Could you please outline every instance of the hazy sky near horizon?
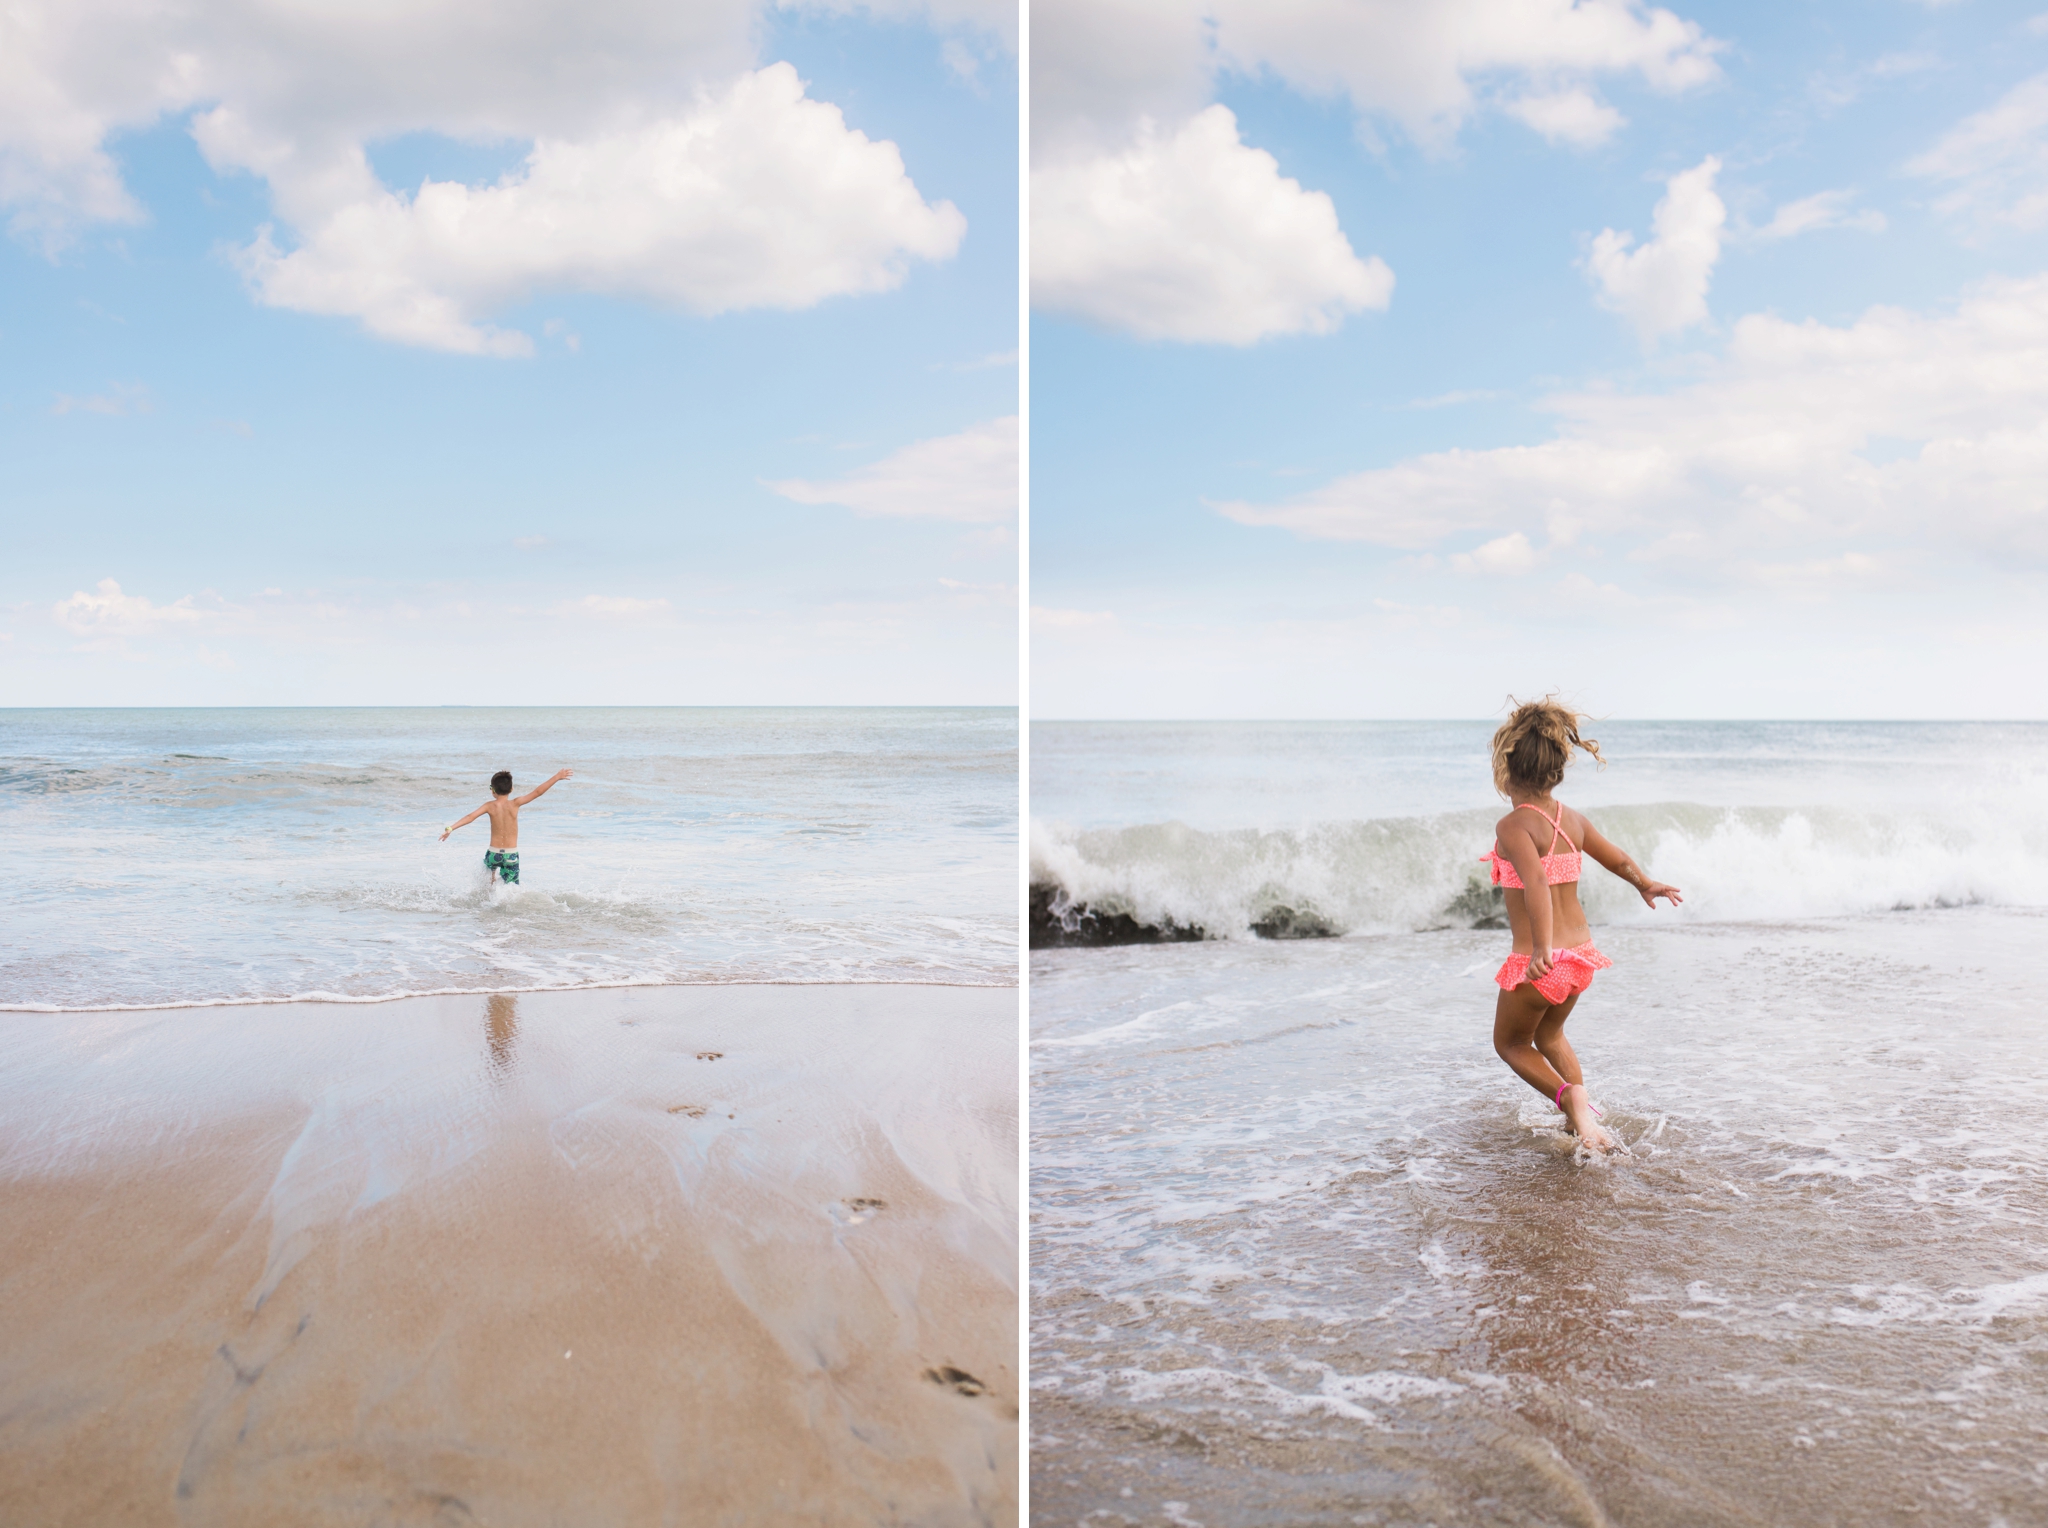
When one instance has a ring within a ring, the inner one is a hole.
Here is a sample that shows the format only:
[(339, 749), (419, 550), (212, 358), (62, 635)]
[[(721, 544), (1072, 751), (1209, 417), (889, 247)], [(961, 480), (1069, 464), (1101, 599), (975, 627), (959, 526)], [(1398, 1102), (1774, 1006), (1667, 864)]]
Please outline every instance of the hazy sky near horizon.
[(24, 0), (0, 24), (0, 525), (0, 704), (1013, 703), (1017, 700), (1017, 44), (1014, 7), (989, 0), (547, 0), (509, 12), (480, 0), (375, 0), (342, 9), (241, 0)]
[(2048, 9), (1983, 0), (1641, 5), (1619, 0), (1278, 0), (1036, 0), (1032, 44), (1032, 715), (1047, 717), (1438, 717), (1490, 715), (1508, 692), (1561, 691), (1611, 716), (2048, 717)]

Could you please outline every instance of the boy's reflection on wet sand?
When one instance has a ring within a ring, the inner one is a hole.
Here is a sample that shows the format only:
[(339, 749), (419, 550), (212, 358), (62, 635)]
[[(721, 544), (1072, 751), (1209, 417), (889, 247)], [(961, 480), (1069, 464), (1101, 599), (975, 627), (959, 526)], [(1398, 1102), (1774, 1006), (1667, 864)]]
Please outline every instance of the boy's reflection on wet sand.
[(514, 1049), (517, 1036), (517, 994), (495, 993), (487, 996), (486, 1007), (487, 1042), (490, 1054), (490, 1066), (494, 1077), (502, 1078), (509, 1073), (514, 1059)]

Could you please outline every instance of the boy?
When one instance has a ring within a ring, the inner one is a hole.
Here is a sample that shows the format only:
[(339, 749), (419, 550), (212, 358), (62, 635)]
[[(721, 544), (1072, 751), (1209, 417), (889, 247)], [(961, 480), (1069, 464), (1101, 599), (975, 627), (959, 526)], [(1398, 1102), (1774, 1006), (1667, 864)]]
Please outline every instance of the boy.
[(499, 771), (491, 777), (492, 798), (443, 831), (441, 841), (445, 842), (450, 833), (487, 814), (491, 821), (490, 846), (483, 856), (487, 877), (498, 878), (511, 885), (519, 882), (518, 835), (518, 810), (545, 793), (555, 784), (572, 776), (572, 770), (564, 769), (524, 796), (511, 799), (512, 777), (510, 771)]

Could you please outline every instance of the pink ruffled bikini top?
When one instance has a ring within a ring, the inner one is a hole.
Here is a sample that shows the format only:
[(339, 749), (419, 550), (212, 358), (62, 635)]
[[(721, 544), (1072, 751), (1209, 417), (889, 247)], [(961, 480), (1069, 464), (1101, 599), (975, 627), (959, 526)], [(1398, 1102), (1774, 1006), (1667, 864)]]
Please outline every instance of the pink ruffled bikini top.
[[(1541, 858), (1547, 885), (1574, 883), (1581, 879), (1582, 853), (1574, 849), (1567, 854), (1547, 853)], [(1497, 840), (1493, 850), (1481, 857), (1482, 862), (1492, 862), (1492, 884), (1511, 889), (1524, 889), (1524, 884), (1510, 861), (1500, 855)], [(1561, 829), (1562, 806), (1560, 802), (1555, 818), (1548, 816), (1532, 803), (1516, 803), (1516, 809), (1526, 808), (1533, 811), (1553, 826), (1553, 836), (1549, 848), (1554, 851), (1559, 838), (1564, 836)]]

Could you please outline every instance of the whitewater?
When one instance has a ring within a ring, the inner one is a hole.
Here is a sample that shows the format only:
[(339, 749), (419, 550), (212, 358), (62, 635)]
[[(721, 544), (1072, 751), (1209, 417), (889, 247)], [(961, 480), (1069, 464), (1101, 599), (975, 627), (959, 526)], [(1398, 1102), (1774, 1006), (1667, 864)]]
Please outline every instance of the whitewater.
[(1590, 865), (1585, 900), (1598, 944), (1613, 958), (1570, 1021), (1595, 1096), (1627, 1154), (1589, 1162), (1490, 1050), (1494, 974), (1508, 942), (1480, 865), (1494, 822), (1484, 724), (1033, 724), (1031, 821), (1032, 1501), (1036, 1520), (1340, 1524), (2012, 1524), (2047, 1520), (2048, 1178), (2038, 974), (2048, 937), (2048, 726), (1603, 722), (1606, 770), (1576, 764), (1558, 792), (1687, 899), (1654, 912)]
[[(1499, 908), (1479, 862), (1502, 806), (1490, 797), (1485, 724), (1214, 724), (1067, 724), (1035, 726), (1030, 875), (1057, 921), (1083, 906), (1151, 928), (1199, 929), (1209, 938), (1245, 937), (1284, 908), (1296, 926), (1324, 934), (1382, 934), (1493, 923)], [(1575, 768), (1561, 794), (1637, 855), (1651, 874), (1689, 888), (1680, 922), (1831, 916), (1910, 907), (2048, 904), (2048, 728), (2021, 725), (1659, 724), (1596, 727), (1615, 766)], [(1623, 924), (1651, 917), (1624, 885), (1592, 874), (1581, 891), (1595, 921)]]
[[(74, 1009), (297, 1000), (374, 1001), (419, 994), (703, 982), (915, 982), (1003, 986), (1016, 982), (1016, 712), (1006, 709), (444, 708), (0, 710), (0, 835), (9, 849), (9, 913), (0, 928), (0, 1008)], [(522, 811), (520, 886), (491, 885), (480, 866), (489, 825), (477, 822), (442, 844), (439, 831), (488, 797), (490, 773), (508, 767), (523, 792), (564, 766), (576, 775)]]

